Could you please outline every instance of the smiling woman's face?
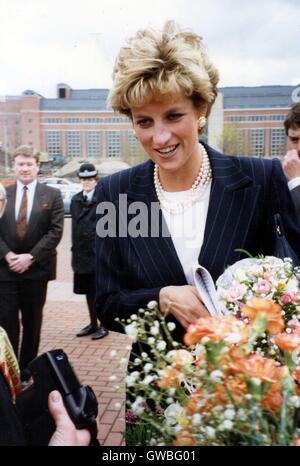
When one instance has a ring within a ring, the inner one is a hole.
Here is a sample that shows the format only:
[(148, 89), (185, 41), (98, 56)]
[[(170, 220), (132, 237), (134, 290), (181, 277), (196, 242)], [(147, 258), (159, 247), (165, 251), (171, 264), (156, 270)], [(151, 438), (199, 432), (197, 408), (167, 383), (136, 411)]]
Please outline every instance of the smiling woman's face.
[(197, 122), (199, 117), (206, 112), (195, 108), (192, 99), (180, 94), (174, 95), (167, 94), (156, 98), (140, 107), (133, 108), (131, 112), (134, 129), (138, 139), (154, 163), (158, 164), (161, 172), (166, 171), (172, 171), (176, 172), (187, 169), (190, 164), (199, 157), (198, 130)]

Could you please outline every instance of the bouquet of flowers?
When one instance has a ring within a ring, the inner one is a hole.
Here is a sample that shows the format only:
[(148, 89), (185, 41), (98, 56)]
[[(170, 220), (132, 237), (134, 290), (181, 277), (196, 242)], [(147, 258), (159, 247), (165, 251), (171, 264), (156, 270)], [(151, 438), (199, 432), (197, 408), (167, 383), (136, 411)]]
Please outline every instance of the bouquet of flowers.
[[(261, 320), (263, 314), (267, 314), (268, 322), (265, 326), (265, 332), (261, 332), (255, 343), (256, 352), (271, 357), (280, 361), (282, 354), (280, 350), (284, 348), (284, 342), (287, 334), (292, 334), (294, 328), (298, 328), (300, 317), (300, 295), (299, 282), (300, 272), (299, 267), (293, 268), (291, 260), (287, 258), (283, 260), (272, 256), (251, 258), (241, 260), (229, 267), (217, 281), (217, 296), (224, 313), (230, 313), (252, 324), (260, 313)], [(268, 310), (266, 308), (266, 300), (270, 300)], [(260, 303), (263, 304), (260, 310)]]
[[(299, 292), (297, 275), (289, 262), (273, 258), (246, 259), (228, 269), (218, 282), (218, 294), (228, 313), (220, 317), (201, 318), (187, 329), (183, 344), (173, 341), (172, 334), (175, 324), (166, 321), (165, 317), (160, 313), (156, 302), (149, 303), (146, 310), (141, 309), (124, 324), (126, 333), (141, 347), (140, 354), (133, 360), (126, 380), (128, 397), (127, 426), (126, 436), (127, 444), (188, 446), (209, 445), (300, 445), (299, 413), (300, 401), (300, 365), (298, 356), (300, 349)], [(236, 282), (229, 277), (232, 272)]]

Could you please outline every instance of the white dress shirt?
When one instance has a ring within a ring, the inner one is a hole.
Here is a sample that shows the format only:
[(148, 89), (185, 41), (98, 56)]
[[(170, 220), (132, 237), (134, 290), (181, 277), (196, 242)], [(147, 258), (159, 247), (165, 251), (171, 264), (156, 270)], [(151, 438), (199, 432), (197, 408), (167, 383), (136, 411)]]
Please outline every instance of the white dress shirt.
[(87, 201), (90, 202), (92, 201), (90, 200), (92, 200), (95, 189), (95, 188), (90, 191), (88, 193), (87, 191), (83, 191), (83, 196), (86, 196)]
[[(26, 185), (27, 187), (27, 224), (28, 222), (31, 214), (36, 187), (37, 183), (37, 180), (33, 180), (30, 184)], [(18, 180), (17, 181), (16, 195), (15, 210), (15, 215), (16, 221), (17, 221), (21, 203), (23, 195), (23, 189), (25, 185)]]
[(288, 186), (290, 190), (292, 190), (298, 186), (300, 185), (300, 177), (295, 177), (297, 178), (294, 178), (289, 181), (288, 182)]

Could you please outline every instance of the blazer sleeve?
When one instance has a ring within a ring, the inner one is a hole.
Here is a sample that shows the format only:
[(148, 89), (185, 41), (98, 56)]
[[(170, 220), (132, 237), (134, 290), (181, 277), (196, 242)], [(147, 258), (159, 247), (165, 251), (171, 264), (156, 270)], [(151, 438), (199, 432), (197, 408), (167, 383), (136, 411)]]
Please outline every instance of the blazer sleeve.
[(0, 233), (0, 260), (5, 257), (7, 253), (11, 250), (3, 239), (2, 238)]
[[(96, 307), (97, 315), (102, 325), (111, 330), (119, 332), (123, 332), (123, 328), (120, 323), (116, 322), (116, 318), (123, 319), (127, 319), (140, 308), (145, 308), (150, 301), (154, 300), (158, 301), (160, 291), (161, 287), (155, 288), (150, 288), (130, 289), (130, 278), (126, 266), (122, 261), (122, 257), (120, 251), (120, 246), (118, 237), (99, 235), (98, 227), (96, 224)], [(99, 214), (99, 203), (107, 201), (108, 197), (104, 193), (102, 185), (98, 185), (97, 190), (97, 223), (101, 217)]]
[[(297, 256), (300, 258), (300, 226), (294, 202), (293, 201), (280, 161), (275, 158), (272, 162), (272, 168), (270, 188), (268, 195), (269, 201), (269, 215), (272, 215), (269, 219), (269, 225), (274, 229), (273, 217), (275, 213), (280, 213), (282, 220), (286, 237)], [(271, 238), (266, 236), (266, 242)], [(266, 244), (266, 251), (268, 248), (268, 244)], [(299, 192), (299, 199), (300, 197), (300, 190)]]
[(300, 224), (300, 185), (290, 191), (291, 196), (293, 200), (297, 214), (298, 220)]
[(53, 189), (53, 199), (51, 211), (51, 215), (49, 227), (45, 233), (37, 243), (33, 247), (30, 252), (37, 261), (41, 260), (48, 257), (55, 249), (59, 242), (62, 236), (63, 231), (64, 213), (64, 208), (62, 199), (61, 194), (58, 190)]

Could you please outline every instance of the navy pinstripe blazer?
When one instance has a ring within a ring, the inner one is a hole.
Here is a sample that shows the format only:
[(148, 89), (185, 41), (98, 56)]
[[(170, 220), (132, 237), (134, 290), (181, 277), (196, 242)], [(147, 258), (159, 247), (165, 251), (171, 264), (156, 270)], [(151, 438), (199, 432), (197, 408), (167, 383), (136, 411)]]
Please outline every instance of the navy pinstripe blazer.
[[(295, 252), (300, 256), (300, 232), (295, 210), (279, 160), (264, 160), (256, 158), (225, 156), (205, 145), (212, 165), (213, 179), (203, 244), (199, 254), (199, 263), (209, 270), (215, 281), (225, 268), (244, 256), (235, 249), (242, 248), (253, 254), (272, 254), (272, 221), (274, 213), (280, 212), (284, 223), (286, 235)], [(172, 285), (187, 285), (186, 279), (171, 238), (162, 236), (161, 229), (158, 237), (112, 237), (100, 238), (96, 235), (97, 308), (98, 316), (104, 326), (112, 330), (122, 331), (122, 327), (113, 320), (117, 317), (127, 318), (141, 307), (145, 307), (150, 300), (157, 300), (161, 287)], [(158, 202), (153, 183), (153, 162), (149, 160), (145, 163), (102, 179), (97, 185), (97, 202), (109, 201), (114, 203), (118, 212), (120, 193), (127, 194), (128, 204), (135, 201), (143, 201), (150, 208), (150, 202)], [(117, 220), (117, 229), (121, 226)], [(129, 214), (127, 224), (131, 219)]]

